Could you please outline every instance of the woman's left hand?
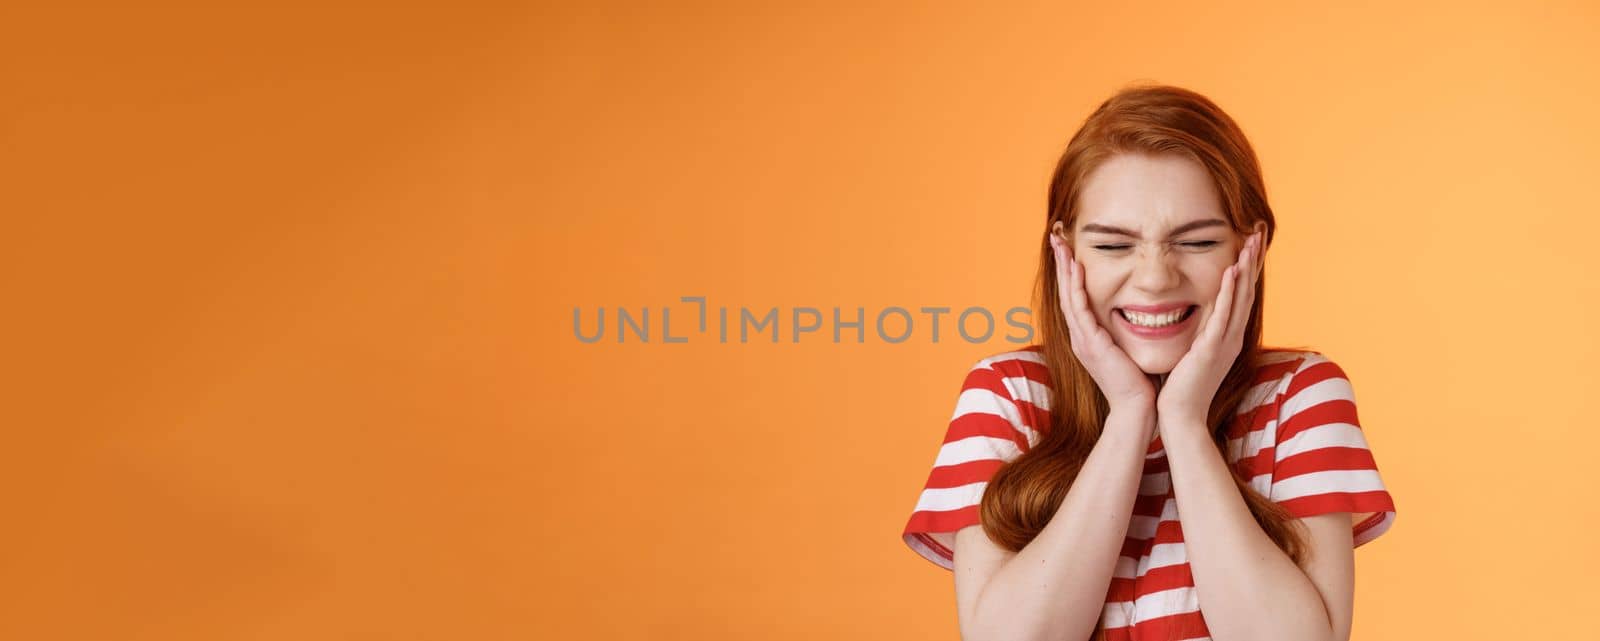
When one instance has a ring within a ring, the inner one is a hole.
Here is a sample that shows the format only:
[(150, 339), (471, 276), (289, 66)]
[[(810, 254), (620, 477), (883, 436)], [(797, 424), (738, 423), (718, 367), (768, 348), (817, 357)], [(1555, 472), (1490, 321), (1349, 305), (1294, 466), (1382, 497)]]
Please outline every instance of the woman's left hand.
[(1257, 231), (1247, 238), (1236, 262), (1225, 269), (1220, 289), (1212, 310), (1185, 356), (1176, 364), (1158, 393), (1157, 408), (1158, 421), (1160, 425), (1206, 423), (1211, 402), (1219, 387), (1241, 350), (1245, 328), (1249, 320), (1262, 263), (1260, 250), (1262, 231)]

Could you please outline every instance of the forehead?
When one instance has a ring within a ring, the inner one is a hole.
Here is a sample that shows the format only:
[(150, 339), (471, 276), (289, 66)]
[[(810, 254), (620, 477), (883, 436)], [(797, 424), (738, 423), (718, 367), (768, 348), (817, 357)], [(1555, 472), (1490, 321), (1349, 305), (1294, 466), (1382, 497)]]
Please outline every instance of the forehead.
[(1204, 219), (1226, 220), (1219, 193), (1210, 175), (1199, 162), (1178, 154), (1116, 154), (1089, 174), (1079, 197), (1075, 227), (1093, 223), (1155, 233), (1195, 220)]

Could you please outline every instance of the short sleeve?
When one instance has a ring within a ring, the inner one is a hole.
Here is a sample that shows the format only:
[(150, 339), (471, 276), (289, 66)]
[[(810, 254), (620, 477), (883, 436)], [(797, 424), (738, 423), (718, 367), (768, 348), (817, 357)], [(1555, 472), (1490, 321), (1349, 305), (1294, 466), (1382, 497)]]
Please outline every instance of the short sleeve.
[(1004, 465), (1029, 450), (1038, 440), (1036, 428), (1046, 408), (1047, 388), (1040, 387), (1045, 365), (1035, 352), (1025, 351), (1009, 356), (992, 357), (978, 362), (966, 375), (955, 408), (933, 466), (903, 532), (903, 541), (922, 557), (946, 569), (953, 569), (954, 532), (979, 523), (979, 506), (989, 479)]
[(1375, 459), (1359, 423), (1352, 383), (1337, 364), (1318, 353), (1308, 353), (1289, 381), (1280, 403), (1270, 498), (1287, 509), (1296, 519), (1333, 512), (1351, 512), (1354, 546), (1359, 546), (1377, 538), (1391, 527), (1396, 517), (1395, 505), (1380, 476)]

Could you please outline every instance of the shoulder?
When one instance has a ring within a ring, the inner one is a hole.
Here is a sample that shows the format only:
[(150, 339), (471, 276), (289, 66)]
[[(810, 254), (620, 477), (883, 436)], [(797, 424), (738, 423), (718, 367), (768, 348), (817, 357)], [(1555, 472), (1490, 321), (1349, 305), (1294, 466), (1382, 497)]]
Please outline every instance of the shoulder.
[(997, 372), (1015, 376), (1043, 374), (1047, 377), (1047, 372), (1039, 371), (1046, 367), (1041, 345), (1029, 345), (1018, 349), (995, 353), (982, 357), (973, 365), (973, 369), (990, 369)]
[(1332, 358), (1320, 351), (1305, 349), (1265, 348), (1257, 354), (1255, 383), (1271, 385), (1280, 396), (1290, 396), (1307, 387), (1332, 379), (1348, 380), (1344, 371)]
[[(1353, 387), (1344, 369), (1333, 359), (1323, 352), (1311, 350), (1295, 350), (1292, 357), (1286, 356), (1277, 386), (1276, 396), (1281, 427), (1286, 423), (1305, 420), (1331, 413), (1353, 413), (1356, 400)], [(1299, 419), (1294, 419), (1298, 415), (1305, 415)]]
[(1006, 434), (1024, 451), (1037, 443), (1041, 435), (1050, 428), (1054, 391), (1051, 386), (1049, 373), (1040, 348), (1035, 345), (1019, 349), (990, 354), (977, 360), (967, 372), (951, 425), (963, 427), (963, 434), (970, 432), (967, 423), (982, 423), (994, 431), (994, 418), (998, 417), (1013, 429)]
[(1304, 351), (1299, 359), (1284, 391), (1285, 397), (1290, 398), (1301, 396), (1303, 392), (1321, 390), (1325, 393), (1330, 392), (1339, 393), (1338, 390), (1349, 388), (1350, 384), (1347, 374), (1340, 365), (1324, 353), (1315, 351)]
[(1040, 346), (1030, 345), (1019, 349), (990, 354), (979, 359), (969, 368), (963, 390), (978, 388), (986, 389), (1015, 401), (1026, 402), (1043, 407), (1048, 404), (1052, 388), (1051, 377)]

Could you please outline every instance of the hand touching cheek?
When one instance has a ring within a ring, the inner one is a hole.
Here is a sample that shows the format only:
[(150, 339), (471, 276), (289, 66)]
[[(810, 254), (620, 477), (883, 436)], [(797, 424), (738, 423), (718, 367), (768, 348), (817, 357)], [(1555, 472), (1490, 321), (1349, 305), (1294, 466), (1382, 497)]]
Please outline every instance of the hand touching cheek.
[(1242, 350), (1243, 338), (1255, 300), (1255, 290), (1262, 266), (1261, 255), (1262, 232), (1249, 235), (1235, 262), (1224, 270), (1216, 297), (1211, 303), (1211, 312), (1204, 318), (1193, 342), (1173, 369), (1158, 394), (1157, 410), (1161, 425), (1205, 423), (1211, 403), (1223, 379)]

